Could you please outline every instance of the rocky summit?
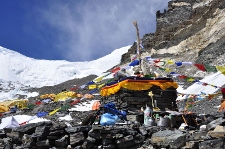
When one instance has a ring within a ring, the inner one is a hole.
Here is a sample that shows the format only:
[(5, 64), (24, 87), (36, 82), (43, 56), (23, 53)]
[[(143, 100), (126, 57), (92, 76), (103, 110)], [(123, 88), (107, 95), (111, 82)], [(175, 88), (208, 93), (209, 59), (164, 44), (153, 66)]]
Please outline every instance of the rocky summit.
[[(54, 115), (55, 116), (48, 115), (44, 117), (50, 121), (22, 124), (18, 127), (10, 128), (5, 128), (0, 131), (0, 149), (100, 149), (198, 149), (225, 149), (225, 118), (223, 112), (220, 112), (214, 107), (220, 105), (222, 99), (221, 95), (211, 98), (211, 100), (203, 100), (196, 103), (185, 111), (176, 110), (182, 107), (182, 103), (171, 103), (175, 100), (171, 100), (168, 109), (167, 104), (159, 103), (161, 107), (165, 106), (163, 111), (156, 110), (151, 113), (157, 116), (154, 120), (149, 118), (148, 125), (144, 125), (144, 112), (141, 108), (149, 101), (138, 102), (137, 99), (146, 99), (146, 92), (137, 93), (123, 90), (119, 92), (121, 96), (125, 94), (127, 98), (119, 102), (117, 95), (103, 98), (98, 93), (93, 97), (102, 103), (99, 110), (81, 111), (69, 111), (68, 106), (80, 99), (76, 99), (68, 98), (66, 101), (43, 103), (37, 106), (1, 115), (1, 120), (5, 117), (12, 116), (20, 114), (33, 115), (38, 112), (48, 111), (49, 112), (63, 106), (65, 108)], [(146, 33), (141, 39), (143, 47), (141, 51), (141, 58), (148, 56), (154, 58), (165, 60), (171, 60), (180, 62), (185, 61), (200, 64), (216, 66), (217, 65), (224, 65), (225, 59), (225, 0), (171, 0), (168, 4), (168, 8), (163, 12), (157, 11), (156, 16), (157, 30), (153, 33)], [(73, 84), (80, 86), (96, 78), (97, 76), (92, 75), (81, 79), (70, 80), (61, 84), (39, 88), (31, 88), (27, 91), (34, 92), (34, 90), (40, 94), (57, 93), (70, 89)], [(108, 103), (114, 103), (117, 109), (127, 111), (126, 120), (122, 118), (113, 125), (102, 125), (100, 119), (106, 111), (104, 106)], [(192, 76), (199, 79), (205, 77), (211, 73), (200, 71), (195, 67), (185, 66), (177, 67), (171, 64), (170, 69), (187, 76)], [(136, 54), (137, 44), (133, 42), (133, 45), (126, 54), (122, 55), (120, 65), (130, 63), (131, 55)], [(41, 102), (40, 96), (39, 97), (29, 98), (28, 105), (33, 105)], [(59, 117), (69, 115), (74, 119), (70, 121), (64, 120), (59, 120)], [(192, 83), (177, 79), (173, 79), (179, 83), (183, 81), (184, 86), (189, 87)], [(88, 89), (77, 89), (77, 93), (85, 94), (88, 93)], [(173, 94), (165, 93), (165, 97), (175, 99), (173, 87)], [(163, 76), (167, 76), (166, 71), (155, 70)], [(91, 100), (86, 98), (77, 104), (81, 105)], [(156, 98), (161, 98), (161, 91)], [(127, 93), (131, 94), (136, 96), (127, 96)], [(155, 90), (160, 91), (157, 87)]]

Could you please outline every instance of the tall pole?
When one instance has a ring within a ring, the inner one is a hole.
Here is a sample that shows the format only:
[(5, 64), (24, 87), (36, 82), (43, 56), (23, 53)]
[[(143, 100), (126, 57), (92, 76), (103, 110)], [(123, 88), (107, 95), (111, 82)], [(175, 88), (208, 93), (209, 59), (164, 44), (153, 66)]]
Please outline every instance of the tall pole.
[(136, 27), (137, 41), (137, 48), (138, 54), (139, 64), (140, 70), (142, 70), (141, 67), (141, 55), (140, 48), (140, 44), (139, 31), (137, 21), (132, 21), (135, 27)]

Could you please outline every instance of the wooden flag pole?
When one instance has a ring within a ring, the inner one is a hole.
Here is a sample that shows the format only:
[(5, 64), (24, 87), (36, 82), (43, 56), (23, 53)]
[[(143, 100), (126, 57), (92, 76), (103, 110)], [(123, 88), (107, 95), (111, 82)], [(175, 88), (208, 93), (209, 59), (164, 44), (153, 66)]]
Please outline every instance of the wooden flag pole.
[(135, 27), (136, 27), (137, 39), (137, 46), (138, 54), (139, 62), (140, 70), (142, 70), (141, 67), (141, 59), (140, 46), (140, 42), (139, 31), (137, 21), (132, 21)]

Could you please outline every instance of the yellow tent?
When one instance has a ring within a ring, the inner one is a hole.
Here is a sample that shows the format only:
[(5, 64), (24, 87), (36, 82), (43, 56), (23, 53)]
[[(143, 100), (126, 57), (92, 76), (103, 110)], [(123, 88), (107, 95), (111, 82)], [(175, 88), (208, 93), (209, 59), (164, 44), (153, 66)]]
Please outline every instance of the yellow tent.
[(69, 91), (66, 91), (62, 92), (56, 95), (54, 101), (57, 102), (59, 100), (65, 100), (70, 97), (71, 98), (75, 98), (77, 94), (75, 93), (77, 92)]
[(9, 111), (9, 108), (8, 107), (4, 105), (0, 105), (0, 113), (3, 113)]
[(56, 95), (54, 94), (45, 94), (40, 96), (41, 99), (45, 99), (50, 98), (52, 100), (54, 100)]
[(5, 112), (10, 110), (10, 108), (15, 106), (16, 104), (17, 106), (17, 108), (22, 109), (26, 108), (27, 106), (27, 101), (29, 100), (16, 99), (14, 100), (9, 100), (1, 102), (0, 103), (0, 112)]

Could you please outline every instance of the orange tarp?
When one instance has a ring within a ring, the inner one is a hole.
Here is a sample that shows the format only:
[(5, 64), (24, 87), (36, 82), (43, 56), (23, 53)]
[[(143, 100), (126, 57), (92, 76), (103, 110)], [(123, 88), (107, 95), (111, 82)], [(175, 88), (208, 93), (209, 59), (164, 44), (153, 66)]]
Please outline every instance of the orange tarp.
[(98, 101), (94, 102), (94, 103), (92, 107), (92, 110), (99, 110), (100, 105), (101, 105), (99, 101)]
[(162, 90), (164, 90), (171, 87), (178, 88), (178, 84), (176, 82), (168, 80), (140, 80), (126, 79), (128, 80), (124, 80), (118, 83), (114, 84), (110, 86), (105, 86), (107, 87), (102, 88), (100, 92), (101, 96), (109, 96), (109, 95), (117, 93), (121, 88), (125, 88), (126, 89), (139, 91), (142, 90), (147, 90), (151, 88), (151, 87), (155, 85), (155, 86), (159, 86)]

